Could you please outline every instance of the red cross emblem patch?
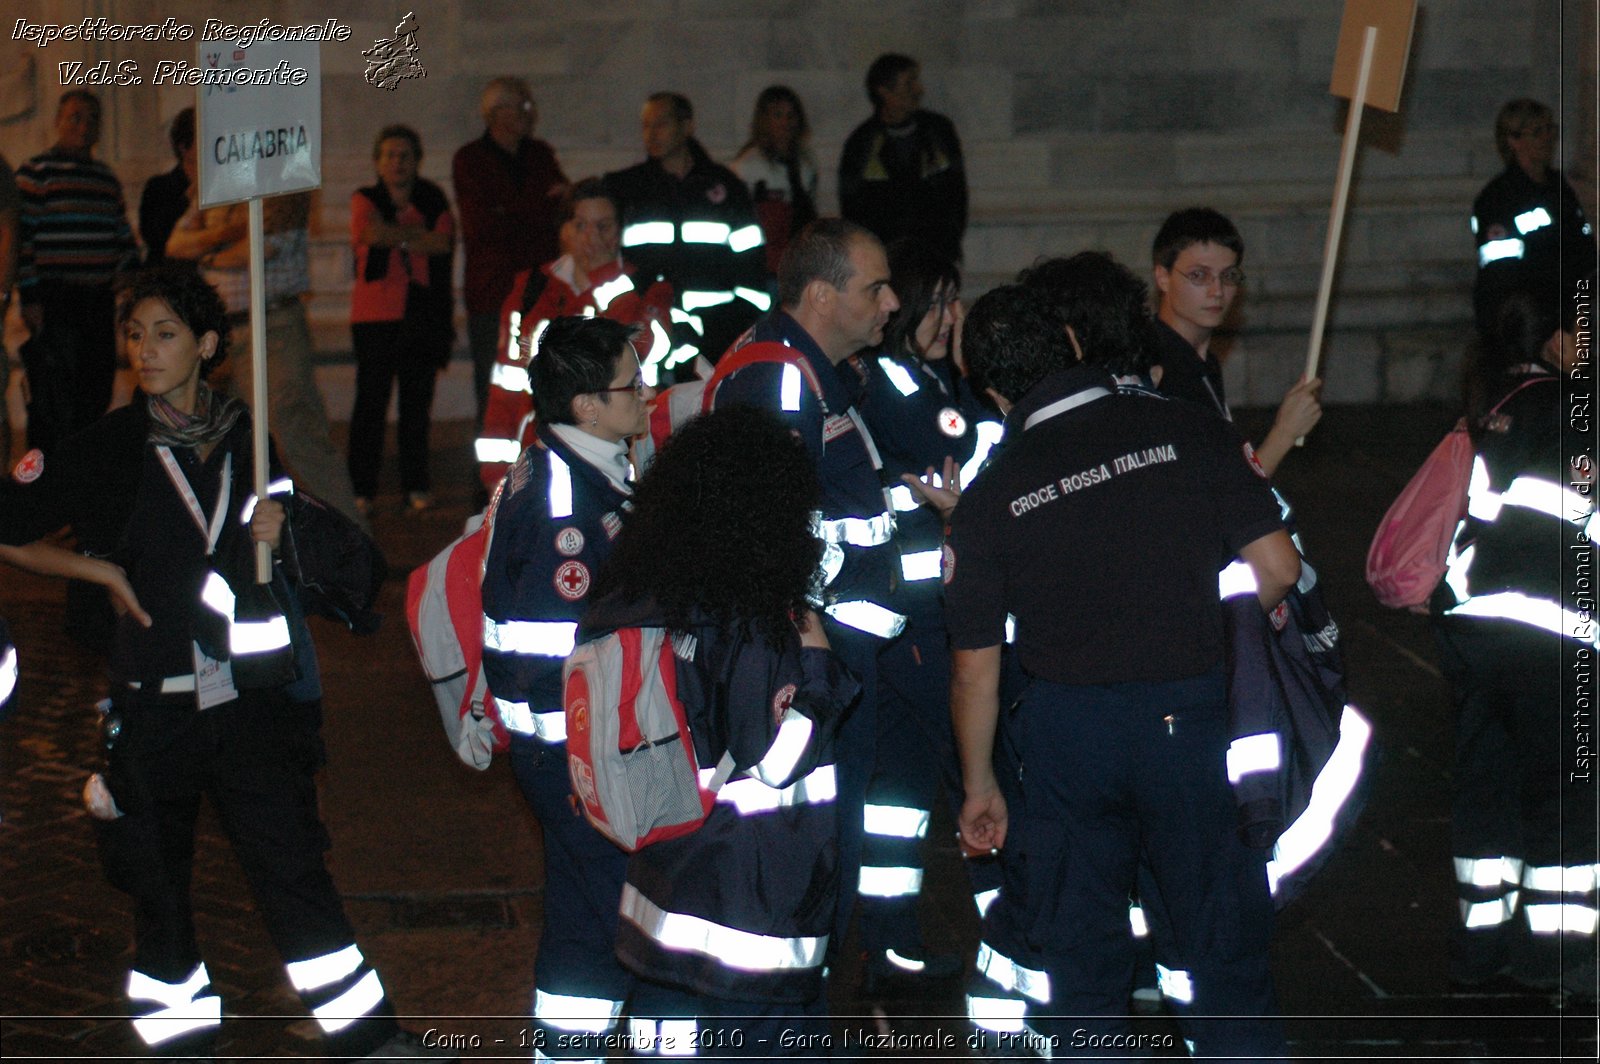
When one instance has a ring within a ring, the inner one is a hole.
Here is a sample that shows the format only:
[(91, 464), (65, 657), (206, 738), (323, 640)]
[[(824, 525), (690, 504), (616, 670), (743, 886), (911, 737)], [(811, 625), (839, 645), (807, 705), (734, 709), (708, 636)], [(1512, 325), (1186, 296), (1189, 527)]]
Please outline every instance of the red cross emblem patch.
[(12, 472), (12, 477), (17, 483), (26, 484), (35, 481), (42, 473), (44, 462), (44, 455), (40, 449), (35, 448), (27, 452), (17, 463)]
[(562, 563), (556, 570), (554, 576), (554, 585), (557, 592), (567, 601), (576, 601), (583, 598), (590, 586), (590, 572), (584, 564), (576, 560), (569, 560)]
[(940, 410), (937, 416), (939, 430), (948, 437), (955, 438), (965, 435), (967, 428), (967, 422), (961, 413), (951, 407), (945, 407)]

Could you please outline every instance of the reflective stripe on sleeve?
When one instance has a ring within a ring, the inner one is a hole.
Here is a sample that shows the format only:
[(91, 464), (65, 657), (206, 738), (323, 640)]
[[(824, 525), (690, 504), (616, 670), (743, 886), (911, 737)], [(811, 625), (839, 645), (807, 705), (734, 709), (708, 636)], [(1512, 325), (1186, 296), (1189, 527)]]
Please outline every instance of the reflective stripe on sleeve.
[(1172, 1001), (1188, 1004), (1194, 1001), (1194, 990), (1190, 971), (1178, 969), (1169, 969), (1157, 963), (1158, 986), (1162, 995)]
[(15, 689), (19, 675), (18, 656), (16, 648), (8, 645), (0, 657), (0, 705), (11, 697)]
[(761, 760), (751, 771), (754, 776), (769, 786), (775, 785), (792, 774), (810, 739), (815, 726), (812, 720), (791, 707), (785, 713), (776, 735)]
[(1478, 258), (1480, 269), (1494, 262), (1507, 259), (1521, 259), (1524, 254), (1524, 243), (1520, 238), (1509, 237), (1489, 241), (1480, 246)]
[(876, 804), (868, 804), (863, 806), (863, 826), (867, 834), (889, 837), (921, 839), (925, 837), (931, 815), (929, 811), (913, 807)]
[(474, 449), (477, 460), (481, 463), (511, 463), (516, 461), (521, 452), (521, 446), (518, 440), (493, 437), (480, 437), (475, 440)]
[(961, 468), (960, 475), (962, 488), (970, 487), (978, 475), (993, 448), (997, 445), (1003, 436), (1004, 426), (1000, 422), (984, 420), (976, 422), (975, 429), (977, 440), (973, 455)]
[(576, 622), (562, 621), (536, 621), (514, 620), (500, 621), (484, 616), (483, 644), (485, 649), (506, 653), (563, 658), (572, 653), (575, 644)]
[(763, 233), (759, 225), (752, 223), (732, 231), (727, 238), (727, 244), (734, 253), (740, 253), (761, 245), (765, 242)]
[(917, 509), (922, 504), (910, 487), (902, 482), (890, 488), (888, 494), (894, 510), (898, 512), (905, 512)]
[(870, 518), (850, 517), (828, 520), (823, 519), (820, 512), (814, 512), (812, 522), (813, 534), (827, 543), (844, 544), (860, 547), (874, 547), (888, 543), (892, 537), (895, 526), (895, 518), (892, 512), (887, 511)]
[(1335, 820), (1360, 778), (1364, 754), (1371, 736), (1371, 725), (1354, 706), (1346, 705), (1341, 715), (1339, 741), (1314, 782), (1310, 799), (1300, 816), (1280, 834), (1267, 867), (1269, 889), (1275, 894), (1281, 878), (1292, 873), (1318, 852), (1331, 837)]
[(1239, 596), (1256, 594), (1258, 590), (1258, 583), (1253, 570), (1247, 563), (1236, 559), (1218, 573), (1219, 598), (1223, 600)]
[(680, 297), (680, 304), (686, 312), (720, 305), (732, 302), (735, 297), (733, 292), (724, 290), (685, 290)]
[(746, 301), (764, 313), (770, 310), (772, 305), (772, 297), (765, 292), (742, 286), (736, 286), (732, 292), (735, 296)]
[(682, 952), (694, 952), (714, 958), (722, 965), (741, 971), (770, 972), (810, 969), (821, 965), (827, 941), (827, 935), (786, 937), (764, 935), (725, 926), (697, 916), (664, 911), (639, 892), (632, 884), (624, 884), (618, 911), (645, 935), (667, 949)]
[(919, 390), (919, 386), (909, 371), (889, 356), (881, 356), (878, 360), (879, 365), (886, 377), (903, 396), (909, 396), (914, 394)]
[(823, 612), (846, 626), (883, 638), (892, 638), (899, 635), (904, 628), (907, 618), (876, 603), (863, 600), (855, 600), (828, 605)]
[(609, 281), (595, 287), (590, 295), (596, 309), (603, 311), (609, 307), (610, 303), (620, 296), (634, 290), (635, 286), (632, 281), (627, 275), (623, 274), (616, 277)]
[(1600, 635), (1594, 622), (1578, 612), (1567, 609), (1557, 602), (1532, 597), (1520, 592), (1509, 591), (1475, 596), (1445, 612), (1446, 616), (1462, 616), (1512, 620), (1565, 637), (1573, 638), (1600, 647)]
[(803, 384), (801, 372), (797, 366), (785, 362), (782, 369), (780, 384), (780, 406), (783, 411), (792, 412), (799, 410)]
[(1231, 742), (1226, 755), (1227, 773), (1230, 784), (1235, 784), (1246, 775), (1277, 770), (1281, 766), (1279, 736), (1275, 731), (1236, 738)]
[(1553, 224), (1553, 218), (1543, 206), (1538, 206), (1515, 216), (1514, 224), (1519, 233), (1525, 236), (1537, 230)]
[(909, 582), (913, 582), (937, 579), (941, 576), (942, 550), (934, 550), (909, 553), (901, 555), (901, 568), (903, 578)]

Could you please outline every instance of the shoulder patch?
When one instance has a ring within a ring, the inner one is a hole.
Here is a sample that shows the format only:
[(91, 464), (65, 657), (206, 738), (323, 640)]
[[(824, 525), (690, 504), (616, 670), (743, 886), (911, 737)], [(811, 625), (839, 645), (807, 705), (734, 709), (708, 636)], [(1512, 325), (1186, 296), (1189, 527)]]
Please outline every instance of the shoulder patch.
[(589, 588), (591, 580), (589, 570), (583, 563), (573, 559), (569, 559), (556, 568), (553, 581), (556, 591), (563, 598), (569, 601), (577, 601), (585, 596)]
[(621, 517), (613, 510), (602, 515), (601, 523), (608, 540), (614, 540), (621, 530), (622, 522)]
[(939, 430), (949, 438), (958, 438), (965, 435), (968, 427), (967, 422), (963, 415), (952, 407), (944, 407), (939, 411), (937, 416)]
[(706, 197), (712, 204), (721, 204), (727, 197), (727, 190), (723, 183), (719, 182), (706, 190)]
[(585, 538), (581, 530), (575, 527), (568, 526), (559, 530), (555, 537), (554, 546), (558, 553), (565, 556), (573, 556), (579, 554), (583, 549), (585, 542)]
[(947, 586), (952, 580), (955, 572), (956, 556), (952, 546), (947, 542), (941, 547), (941, 582)]
[(854, 423), (847, 415), (842, 414), (827, 418), (822, 427), (822, 438), (824, 443), (828, 443), (856, 429)]
[(26, 484), (35, 481), (42, 473), (44, 466), (44, 455), (40, 449), (36, 448), (30, 450), (17, 462), (12, 471), (12, 477), (18, 484)]
[(772, 704), (773, 721), (775, 725), (780, 724), (790, 707), (797, 692), (797, 686), (791, 683), (785, 685), (776, 692)]
[(1266, 471), (1260, 462), (1252, 445), (1247, 441), (1242, 444), (1242, 453), (1247, 462), (1257, 475), (1264, 479), (1269, 479)]

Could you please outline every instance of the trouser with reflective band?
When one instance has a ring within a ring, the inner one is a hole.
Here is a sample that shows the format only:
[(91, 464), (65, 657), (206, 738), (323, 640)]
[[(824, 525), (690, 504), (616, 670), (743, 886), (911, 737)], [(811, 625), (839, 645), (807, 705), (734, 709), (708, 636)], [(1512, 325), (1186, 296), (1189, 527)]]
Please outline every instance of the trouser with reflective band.
[(538, 1055), (551, 1059), (604, 1059), (606, 1052), (602, 1036), (613, 1031), (634, 978), (617, 962), (613, 952), (618, 923), (618, 906), (627, 868), (627, 855), (594, 830), (572, 803), (565, 743), (550, 744), (532, 737), (512, 735), (511, 760), (517, 782), (542, 829), (545, 878), (541, 937), (535, 967), (535, 988), (531, 1009)]
[(1532, 983), (1554, 982), (1592, 951), (1597, 916), (1595, 870), (1597, 860), (1592, 781), (1570, 779), (1578, 763), (1564, 747), (1573, 730), (1562, 706), (1562, 679), (1580, 671), (1576, 655), (1591, 653), (1579, 644), (1512, 621), (1444, 617), (1436, 626), (1444, 671), (1452, 686), (1456, 707), (1455, 793), (1452, 808), (1452, 862), (1458, 889), (1458, 921), (1451, 952), (1452, 976), (1467, 982), (1483, 981), (1509, 966), (1514, 976)]
[[(127, 990), (136, 1029), (145, 1043), (165, 1053), (204, 1052), (220, 1015), (220, 1004), (208, 988), (196, 938), (190, 893), (196, 818), (203, 795), (211, 800), (294, 988), (316, 1019), (333, 1056), (362, 1056), (392, 1035), (396, 1024), (379, 978), (361, 954), (324, 861), (330, 841), (317, 812), (314, 772), (322, 760), (318, 703), (293, 703), (275, 691), (245, 693), (239, 700), (197, 712), (192, 695), (116, 697), (123, 728), (110, 757), (106, 778), (124, 817), (96, 824), (97, 842), (108, 879), (135, 899), (136, 952)], [(184, 1031), (184, 1015), (198, 1022)]]
[(1055, 1055), (1075, 1055), (1073, 1031), (1112, 1036), (1130, 1033), (1127, 1009), (1135, 956), (1127, 902), (1138, 881), (1141, 858), (1148, 864), (1150, 888), (1142, 898), (1146, 910), (1159, 909), (1149, 926), (1168, 938), (1155, 944), (1162, 991), (1197, 1056), (1277, 1059), (1286, 1051), (1267, 962), (1273, 916), (1262, 854), (1248, 851), (1238, 839), (1236, 807), (1224, 773), (1228, 734), (1221, 668), (1182, 681), (1076, 686), (1035, 681), (1024, 695), (1019, 712), (1020, 750), (1046, 752), (1024, 763), (1025, 818), (1007, 838), (1007, 849), (1020, 865), (1021, 917), (1027, 940), (1039, 948), (1051, 990), (1047, 1007), (1028, 1006), (1029, 1021), (1042, 1035), (1056, 1037)]
[(806, 1003), (781, 1003), (715, 998), (641, 979), (630, 1001), (626, 1043), (629, 1056), (669, 1059), (683, 1056), (732, 1060), (789, 1057), (821, 1058), (830, 1055), (830, 1024), (825, 993)]
[[(901, 637), (883, 648), (877, 658), (877, 758), (864, 809), (859, 940), (866, 951), (893, 950), (899, 957), (923, 953), (917, 914), (925, 870), (924, 851), (933, 805), (942, 787), (953, 814), (959, 814), (962, 793), (949, 712), (950, 657), (943, 625), (923, 623), (914, 616)], [(973, 858), (964, 862), (975, 897), (1000, 886), (998, 861)]]
[(853, 708), (847, 710), (835, 739), (837, 792), (835, 803), (839, 836), (839, 897), (835, 926), (828, 945), (830, 964), (847, 935), (856, 900), (862, 854), (864, 805), (876, 755), (876, 657), (885, 640), (824, 618), (825, 631), (834, 652), (861, 682), (861, 694)]

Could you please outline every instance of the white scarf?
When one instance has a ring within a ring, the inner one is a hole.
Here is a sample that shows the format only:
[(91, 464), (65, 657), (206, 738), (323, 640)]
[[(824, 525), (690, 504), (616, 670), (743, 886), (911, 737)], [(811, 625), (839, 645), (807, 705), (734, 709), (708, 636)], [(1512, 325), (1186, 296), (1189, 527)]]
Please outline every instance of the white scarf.
[(633, 471), (626, 441), (611, 442), (586, 432), (577, 426), (565, 424), (550, 425), (552, 432), (581, 458), (600, 472), (621, 492), (631, 495), (631, 485), (627, 482)]

